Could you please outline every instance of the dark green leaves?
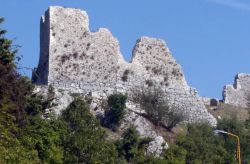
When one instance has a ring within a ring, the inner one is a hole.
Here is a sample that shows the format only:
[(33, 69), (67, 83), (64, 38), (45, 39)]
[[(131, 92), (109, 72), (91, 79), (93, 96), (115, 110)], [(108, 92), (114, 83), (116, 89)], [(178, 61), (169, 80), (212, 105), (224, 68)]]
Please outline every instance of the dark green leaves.
[(118, 93), (116, 94), (110, 95), (108, 98), (108, 105), (109, 109), (106, 111), (105, 112), (105, 117), (103, 121), (103, 125), (116, 131), (117, 125), (118, 127), (121, 122), (122, 118), (123, 118), (125, 113), (125, 109), (126, 105), (125, 105), (127, 98), (127, 96), (120, 93)]

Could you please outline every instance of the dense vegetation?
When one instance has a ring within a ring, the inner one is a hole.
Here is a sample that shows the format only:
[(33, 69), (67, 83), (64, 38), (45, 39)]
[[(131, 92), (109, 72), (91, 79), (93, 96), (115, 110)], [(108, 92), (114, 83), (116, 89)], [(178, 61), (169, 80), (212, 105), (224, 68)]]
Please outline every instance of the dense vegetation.
[[(171, 147), (168, 151), (170, 152), (176, 148), (183, 149), (186, 153), (183, 154), (185, 158), (185, 162), (188, 163), (236, 163), (235, 158), (236, 149), (237, 143), (235, 139), (226, 135), (215, 136), (213, 132), (213, 129), (205, 124), (199, 125), (188, 125), (188, 132), (186, 136), (181, 136), (176, 140), (172, 150), (171, 151)], [(250, 133), (249, 124), (250, 118), (245, 122), (240, 122), (234, 119), (225, 119), (219, 121), (217, 128), (239, 135), (241, 142), (241, 155), (243, 163), (250, 163), (250, 141), (249, 143)]]
[[(76, 97), (74, 101), (66, 108), (60, 116), (56, 118), (51, 114), (47, 120), (43, 116), (46, 108), (50, 106), (53, 98), (53, 91), (50, 87), (50, 95), (47, 100), (42, 99), (41, 97), (32, 93), (33, 87), (29, 79), (19, 74), (16, 68), (16, 50), (13, 46), (11, 40), (5, 38), (5, 30), (0, 29), (0, 163), (100, 163), (174, 163), (178, 164), (185, 163), (237, 163), (234, 156), (236, 144), (235, 140), (227, 136), (215, 136), (212, 128), (205, 124), (197, 124), (187, 125), (187, 133), (179, 135), (173, 144), (162, 154), (162, 158), (157, 158), (146, 155), (146, 148), (151, 140), (150, 138), (140, 138), (135, 128), (133, 127), (128, 128), (122, 135), (121, 139), (114, 141), (106, 141), (106, 130), (101, 126), (100, 121), (91, 115), (87, 104), (80, 97)], [(234, 119), (228, 120), (221, 120), (218, 125), (218, 129), (226, 130), (239, 135), (241, 140), (241, 144), (242, 158), (245, 163), (250, 163), (250, 118), (244, 122), (240, 122)], [(109, 97), (108, 103), (109, 109), (108, 116), (110, 125), (118, 125), (124, 115), (126, 96), (118, 94)], [(0, 18), (0, 23), (4, 20)]]

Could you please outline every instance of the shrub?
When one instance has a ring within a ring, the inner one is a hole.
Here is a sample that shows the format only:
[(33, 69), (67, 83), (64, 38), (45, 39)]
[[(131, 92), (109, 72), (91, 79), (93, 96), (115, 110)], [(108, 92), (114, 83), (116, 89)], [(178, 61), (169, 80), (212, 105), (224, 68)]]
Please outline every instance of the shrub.
[[(214, 129), (206, 124), (189, 124), (187, 133), (185, 136), (181, 135), (178, 136), (174, 144), (170, 146), (170, 148), (166, 150), (163, 155), (164, 159), (173, 162), (179, 161), (176, 163), (236, 163), (235, 154), (237, 144), (235, 139), (227, 136), (228, 135), (215, 135), (213, 132)], [(241, 149), (241, 155), (242, 163), (249, 163), (250, 159), (250, 148), (249, 150), (250, 144), (249, 139), (250, 133), (249, 124), (248, 120), (244, 122), (240, 122), (235, 118), (231, 119), (223, 119), (219, 121), (217, 129), (223, 130), (237, 135), (240, 137)]]
[[(14, 61), (16, 57), (17, 49), (16, 50), (14, 46), (13, 48), (12, 40), (7, 39), (4, 35), (5, 35), (7, 31), (0, 28), (0, 63), (5, 66), (10, 65), (15, 66)], [(0, 17), (0, 25), (3, 21), (4, 23), (4, 18)], [(14, 51), (13, 49), (14, 47)]]
[(171, 130), (175, 125), (184, 120), (184, 114), (181, 113), (178, 108), (174, 106), (170, 107), (168, 102), (162, 100), (165, 96), (163, 92), (160, 88), (156, 87), (152, 87), (147, 89), (142, 89), (141, 91), (137, 91), (133, 93), (133, 100), (138, 103), (139, 103), (142, 109), (147, 113), (145, 116), (146, 117), (154, 123), (155, 125), (164, 127), (168, 130)]
[[(214, 135), (213, 130), (209, 125), (205, 124), (189, 124), (188, 127), (187, 135), (185, 136), (179, 136), (175, 142), (176, 146), (178, 146), (180, 151), (184, 149), (185, 149), (187, 153), (186, 154), (185, 163), (233, 163), (235, 162), (234, 157), (234, 155), (229, 153), (225, 147), (224, 148), (225, 143), (222, 137)], [(178, 155), (177, 158), (179, 158)]]
[(185, 164), (186, 157), (188, 152), (189, 151), (185, 149), (180, 146), (175, 145), (177, 144), (172, 144), (169, 149), (166, 150), (163, 154), (164, 159), (165, 159), (169, 162), (167, 163)]
[[(240, 140), (241, 148), (241, 156), (243, 163), (250, 163), (250, 151), (249, 146), (250, 148), (250, 141), (249, 143), (250, 137), (250, 124), (249, 119), (250, 121), (250, 115), (247, 121), (243, 122), (242, 122), (236, 119), (237, 118), (227, 119), (223, 119), (218, 122), (218, 126), (217, 128), (225, 131), (230, 132), (239, 136)], [(224, 136), (225, 144), (225, 148), (227, 149), (229, 153), (234, 154), (235, 154), (236, 144), (236, 140), (230, 137), (226, 136)]]
[(104, 126), (105, 126), (114, 130), (115, 130), (117, 126), (121, 123), (121, 121), (123, 118), (125, 113), (125, 109), (126, 105), (125, 104), (127, 99), (127, 95), (124, 95), (120, 93), (115, 93), (117, 94), (110, 95), (108, 98), (108, 104), (109, 110), (105, 111), (105, 116), (103, 122)]
[(25, 110), (28, 115), (33, 116), (37, 115), (42, 114), (44, 109), (45, 109), (44, 102), (42, 98), (42, 96), (38, 96), (35, 94), (33, 94), (26, 97), (26, 105)]
[(122, 159), (126, 159), (127, 162), (138, 163), (147, 163), (147, 160), (151, 160), (149, 156), (146, 156), (146, 146), (153, 140), (150, 138), (139, 138), (139, 135), (135, 127), (132, 126), (127, 129), (126, 129), (122, 135), (122, 139), (120, 140), (119, 140), (115, 143), (117, 148), (119, 158)]

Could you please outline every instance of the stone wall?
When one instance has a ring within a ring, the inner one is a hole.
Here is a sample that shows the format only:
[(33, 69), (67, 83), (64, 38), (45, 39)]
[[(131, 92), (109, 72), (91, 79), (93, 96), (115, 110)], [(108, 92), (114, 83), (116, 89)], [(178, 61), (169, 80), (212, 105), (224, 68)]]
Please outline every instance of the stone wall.
[(208, 113), (202, 101), (195, 90), (187, 85), (181, 66), (177, 63), (163, 40), (154, 38), (144, 37), (138, 39), (134, 48), (131, 63), (126, 62), (121, 54), (118, 41), (113, 36), (109, 30), (101, 28), (96, 32), (89, 31), (89, 21), (86, 12), (76, 9), (66, 8), (55, 6), (49, 8), (42, 20), (41, 25), (41, 49), (40, 58), (37, 70), (33, 75), (33, 79), (34, 83), (39, 84), (51, 85), (74, 93), (85, 93), (93, 92), (104, 95), (108, 95), (114, 92), (125, 92), (132, 95), (135, 90), (149, 88), (156, 86), (162, 89), (165, 94), (164, 98), (168, 101), (170, 106), (174, 106), (187, 115), (186, 122), (208, 122), (212, 125), (216, 125), (216, 121), (214, 117)]
[(233, 85), (227, 85), (224, 87), (223, 94), (223, 101), (227, 104), (243, 107), (249, 107), (250, 105), (250, 74), (247, 74), (241, 73), (236, 75), (235, 80)]
[[(40, 24), (40, 58), (38, 66), (38, 68), (33, 72), (32, 77), (33, 82), (34, 82), (37, 84), (46, 84), (48, 83), (49, 61), (49, 47), (50, 37), (49, 24), (47, 20), (49, 19), (49, 11), (46, 11), (45, 15), (41, 17)], [(39, 76), (38, 74), (39, 72)]]

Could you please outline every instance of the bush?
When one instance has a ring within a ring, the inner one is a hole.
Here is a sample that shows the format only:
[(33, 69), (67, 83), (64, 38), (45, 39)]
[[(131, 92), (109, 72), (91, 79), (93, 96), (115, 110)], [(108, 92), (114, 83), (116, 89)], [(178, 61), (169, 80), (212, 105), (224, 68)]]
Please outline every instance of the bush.
[(163, 92), (160, 88), (154, 87), (152, 87), (147, 89), (142, 89), (142, 91), (137, 91), (133, 93), (133, 100), (138, 103), (139, 103), (142, 109), (147, 113), (146, 116), (148, 119), (152, 121), (155, 125), (164, 127), (165, 128), (170, 131), (177, 124), (184, 120), (185, 118), (183, 114), (178, 108), (174, 106), (170, 107), (168, 102), (162, 101), (165, 96)]
[(181, 147), (176, 145), (177, 144), (172, 144), (169, 149), (166, 150), (163, 154), (164, 159), (168, 161), (168, 163), (179, 164), (185, 164), (186, 158), (188, 151), (185, 149)]
[(29, 150), (34, 150), (39, 154), (37, 154), (42, 163), (62, 163), (63, 161), (63, 155), (64, 151), (62, 142), (61, 138), (68, 133), (67, 128), (65, 124), (59, 120), (57, 120), (54, 118), (50, 120), (45, 120), (40, 117), (40, 115), (36, 116), (31, 116), (29, 123), (29, 125), (27, 125), (25, 129), (25, 133), (22, 137), (21, 140), (23, 144), (25, 147), (31, 149)]
[(64, 146), (64, 162), (67, 163), (115, 163), (116, 157), (117, 155), (113, 144), (105, 141), (105, 132), (100, 125), (97, 119), (93, 117), (89, 111), (88, 107), (84, 101), (78, 98), (72, 102), (69, 106), (62, 114), (62, 118), (68, 126), (69, 132), (64, 138), (63, 144)]
[(118, 127), (121, 122), (121, 121), (123, 118), (124, 117), (126, 104), (125, 104), (127, 99), (127, 95), (124, 95), (120, 93), (115, 93), (117, 94), (110, 95), (108, 98), (108, 104), (109, 110), (105, 111), (105, 116), (103, 121), (103, 125), (114, 130)]
[(45, 109), (43, 103), (44, 105), (44, 102), (42, 98), (42, 96), (38, 96), (35, 94), (31, 94), (33, 95), (26, 96), (26, 105), (25, 110), (28, 115), (33, 116), (37, 115), (42, 114), (44, 109)]
[[(230, 132), (239, 136), (240, 140), (241, 152), (241, 156), (243, 163), (250, 163), (250, 148), (250, 128), (249, 123), (250, 118), (244, 122), (239, 121), (235, 118), (231, 118), (233, 119), (223, 119), (218, 122), (218, 126), (217, 128), (225, 131)], [(227, 136), (224, 136), (225, 143), (225, 147), (231, 154), (235, 154), (235, 151), (237, 144), (235, 139)]]
[[(176, 146), (179, 147), (180, 152), (181, 151), (186, 150), (186, 153), (185, 163), (231, 163), (235, 162), (233, 154), (230, 154), (224, 146), (225, 142), (222, 137), (214, 135), (213, 130), (209, 125), (205, 124), (191, 124), (189, 125), (188, 126), (188, 131), (186, 136), (179, 136), (175, 142)], [(183, 154), (179, 154), (179, 155), (175, 157), (178, 159), (180, 155), (181, 155), (182, 158), (185, 153)]]
[(139, 138), (139, 135), (135, 128), (135, 127), (132, 126), (125, 130), (125, 131), (122, 136), (122, 139), (117, 141), (116, 144), (117, 149), (119, 158), (121, 159), (125, 159), (127, 162), (138, 163), (149, 163), (147, 162), (151, 159), (150, 156), (146, 156), (146, 146), (153, 140), (150, 138)]
[[(13, 47), (12, 40), (10, 40), (4, 37), (4, 35), (5, 35), (7, 31), (0, 28), (0, 64), (7, 66), (8, 65), (15, 66), (14, 61), (16, 57), (17, 50), (15, 48), (13, 51)], [(0, 17), (0, 25), (3, 21), (4, 23), (4, 18)]]

